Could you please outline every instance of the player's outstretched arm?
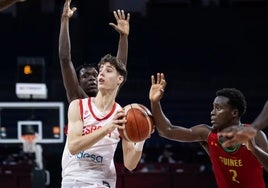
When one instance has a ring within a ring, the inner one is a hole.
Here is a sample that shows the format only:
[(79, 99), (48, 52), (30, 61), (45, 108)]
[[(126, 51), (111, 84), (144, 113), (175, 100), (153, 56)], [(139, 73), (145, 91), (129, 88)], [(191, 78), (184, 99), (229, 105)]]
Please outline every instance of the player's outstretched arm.
[(218, 133), (218, 136), (222, 136), (227, 138), (223, 143), (222, 145), (225, 147), (229, 147), (234, 145), (237, 144), (242, 144), (247, 142), (255, 137), (257, 133), (257, 131), (254, 127), (248, 126), (250, 127), (242, 127), (235, 125), (222, 130), (222, 131)]
[(263, 166), (266, 171), (268, 171), (268, 147), (267, 138), (264, 132), (260, 130), (260, 132), (259, 130), (254, 138), (245, 143), (247, 147), (259, 161)]
[(113, 27), (119, 34), (119, 41), (118, 46), (117, 57), (126, 65), (127, 65), (128, 51), (128, 37), (130, 29), (130, 23), (129, 25), (130, 17), (130, 13), (125, 14), (124, 10), (116, 10), (118, 11), (113, 11), (114, 16), (116, 20), (117, 24), (111, 23), (108, 24)]
[(81, 94), (81, 90), (74, 66), (73, 65), (71, 58), (71, 45), (69, 33), (69, 20), (73, 15), (76, 10), (76, 7), (70, 8), (71, 0), (66, 0), (64, 6), (61, 18), (61, 23), (59, 39), (59, 57), (63, 81), (67, 96), (68, 102), (70, 102), (78, 98), (82, 98)]
[(152, 116), (153, 115), (156, 127), (158, 131), (161, 136), (169, 138), (170, 137), (169, 134), (171, 126), (172, 126), (170, 122), (163, 112), (162, 109), (160, 102), (163, 96), (166, 85), (165, 77), (163, 73), (157, 73), (156, 77), (156, 79), (154, 75), (151, 76), (151, 86), (149, 94), (149, 98), (151, 103)]
[(165, 115), (163, 111), (161, 106), (160, 101), (163, 96), (166, 85), (167, 84), (163, 73), (157, 73), (156, 79), (152, 74), (151, 79), (151, 86), (150, 90), (149, 97), (151, 104), (151, 108), (152, 114), (154, 118), (155, 125), (159, 133), (159, 135), (168, 139), (173, 140), (184, 142), (189, 142), (206, 141), (207, 139), (208, 133), (209, 133), (211, 129), (209, 126), (202, 124), (197, 125), (190, 128), (186, 128), (182, 126), (174, 125), (170, 122), (170, 121)]
[(0, 11), (1, 11), (8, 8), (9, 7), (17, 2), (22, 2), (26, 0), (0, 0)]
[(261, 112), (253, 122), (251, 125), (253, 125), (251, 126), (258, 130), (260, 130), (264, 129), (268, 127), (268, 102), (267, 100)]

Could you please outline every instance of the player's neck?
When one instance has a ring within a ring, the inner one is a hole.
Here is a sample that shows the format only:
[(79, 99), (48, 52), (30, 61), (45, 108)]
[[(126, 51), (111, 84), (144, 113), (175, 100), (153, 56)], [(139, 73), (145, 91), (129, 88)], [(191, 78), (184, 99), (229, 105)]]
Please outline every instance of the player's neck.
[(98, 94), (92, 101), (95, 105), (101, 112), (105, 114), (107, 112), (109, 112), (112, 108), (115, 102), (115, 98), (111, 95), (104, 95)]

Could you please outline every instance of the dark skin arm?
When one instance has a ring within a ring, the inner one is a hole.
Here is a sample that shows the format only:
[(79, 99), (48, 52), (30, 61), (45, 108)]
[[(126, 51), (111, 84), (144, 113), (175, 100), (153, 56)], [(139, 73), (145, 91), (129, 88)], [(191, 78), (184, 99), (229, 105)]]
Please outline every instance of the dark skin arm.
[(268, 145), (267, 138), (263, 131), (258, 131), (256, 137), (253, 139), (248, 141), (246, 144), (247, 147), (259, 161), (264, 167), (265, 170), (268, 171)]
[[(164, 91), (166, 84), (166, 82), (163, 74), (158, 73), (156, 82), (154, 76), (151, 77), (151, 83), (152, 83), (149, 96), (151, 103), (151, 107), (156, 126), (158, 131), (161, 136), (171, 140), (189, 142), (193, 142), (199, 141), (206, 152), (208, 152), (206, 140), (211, 129), (208, 125), (198, 125), (188, 129), (183, 127), (177, 126), (172, 125), (171, 123), (164, 114), (161, 107), (160, 100), (163, 96)], [(268, 156), (267, 151), (268, 153), (268, 147), (266, 135), (262, 131), (258, 131), (256, 138), (252, 142), (250, 141), (246, 143), (248, 148), (264, 167), (267, 171), (268, 167)], [(254, 145), (253, 142), (254, 141)]]
[[(76, 7), (70, 8), (71, 0), (66, 0), (63, 11), (61, 21), (61, 26), (59, 40), (59, 55), (60, 63), (64, 85), (67, 95), (68, 103), (78, 98), (83, 98), (88, 97), (87, 95), (79, 85), (79, 81), (76, 75), (76, 72), (71, 59), (71, 45), (69, 33), (69, 20), (72, 16), (76, 10)], [(120, 36), (118, 50), (117, 55), (125, 64), (127, 63), (128, 45), (129, 26), (130, 14), (127, 14), (126, 18), (123, 10), (113, 11), (115, 18), (117, 22), (117, 26), (113, 23), (109, 23), (115, 30), (119, 32)]]
[(129, 13), (125, 16), (124, 10), (116, 10), (118, 11), (113, 11), (113, 13), (117, 23), (117, 25), (116, 25), (113, 23), (109, 23), (109, 25), (113, 27), (119, 34), (119, 41), (118, 46), (117, 57), (126, 65), (127, 65), (128, 51), (128, 37), (130, 29), (129, 24), (130, 19), (130, 15)]
[(24, 1), (22, 0), (0, 0), (0, 11), (1, 11), (9, 7), (17, 2)]
[(84, 98), (83, 95), (82, 90), (80, 86), (79, 87), (79, 82), (77, 76), (76, 77), (76, 72), (71, 59), (71, 46), (69, 32), (69, 18), (73, 15), (76, 10), (76, 7), (70, 8), (70, 6), (71, 0), (66, 0), (64, 6), (62, 15), (61, 20), (61, 25), (59, 39), (59, 55), (60, 63), (64, 86), (67, 94), (67, 98), (69, 103), (75, 99), (80, 98)]
[(268, 102), (267, 100), (261, 112), (253, 122), (251, 125), (253, 127), (258, 130), (261, 130), (267, 127), (268, 127)]
[(165, 78), (163, 73), (157, 73), (157, 79), (156, 81), (154, 76), (151, 77), (151, 87), (150, 91), (149, 98), (151, 102), (151, 108), (155, 123), (157, 129), (160, 135), (161, 136), (171, 140), (179, 141), (184, 142), (192, 142), (207, 141), (207, 138), (210, 131), (211, 131), (209, 126), (202, 124), (194, 126), (190, 128), (186, 128), (182, 126), (175, 126), (171, 124), (171, 123), (165, 115), (162, 110), (161, 106), (160, 101), (163, 96), (164, 91), (166, 84)]

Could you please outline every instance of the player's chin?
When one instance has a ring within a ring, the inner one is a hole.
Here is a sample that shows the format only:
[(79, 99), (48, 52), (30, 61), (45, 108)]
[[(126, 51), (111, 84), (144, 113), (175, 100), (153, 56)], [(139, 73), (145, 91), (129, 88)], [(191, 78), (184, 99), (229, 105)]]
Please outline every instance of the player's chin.
[(211, 124), (213, 128), (219, 129), (221, 127), (219, 125), (214, 122)]
[(221, 131), (225, 130), (227, 127), (222, 125), (215, 122), (212, 124), (213, 127)]
[(98, 86), (98, 90), (103, 90), (104, 88), (104, 90), (108, 88), (103, 84), (99, 84)]
[(87, 89), (87, 93), (97, 93), (98, 92), (98, 88), (96, 87), (88, 87)]
[(86, 88), (88, 88), (88, 90), (98, 90), (98, 86), (96, 85), (90, 85)]

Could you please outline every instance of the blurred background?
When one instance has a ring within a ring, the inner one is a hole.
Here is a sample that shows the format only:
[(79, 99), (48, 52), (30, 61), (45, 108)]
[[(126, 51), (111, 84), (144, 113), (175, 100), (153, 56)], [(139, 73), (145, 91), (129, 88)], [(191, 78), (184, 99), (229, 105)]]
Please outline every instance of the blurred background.
[[(119, 35), (108, 23), (115, 22), (112, 11), (120, 8), (131, 13), (129, 43), (128, 69), (129, 73), (128, 80), (122, 88), (117, 100), (122, 106), (135, 102), (143, 104), (149, 107), (148, 95), (150, 86), (150, 76), (159, 72), (164, 72), (167, 80), (167, 88), (161, 105), (167, 116), (173, 123), (187, 127), (202, 123), (210, 124), (210, 113), (216, 90), (226, 87), (234, 87), (241, 90), (245, 94), (248, 104), (247, 112), (241, 121), (251, 123), (261, 110), (267, 98), (268, 90), (267, 84), (268, 76), (267, 72), (268, 52), (268, 0), (112, 0), (101, 0), (97, 1), (81, 0), (73, 0), (71, 6), (77, 6), (77, 12), (70, 21), (70, 31), (72, 50), (72, 59), (75, 67), (83, 63), (97, 63), (101, 57), (108, 53), (116, 55)], [(63, 0), (28, 0), (12, 6), (0, 13), (0, 50), (1, 54), (0, 73), (0, 102), (59, 102), (64, 104), (64, 120), (67, 125), (66, 114), (68, 106), (62, 80), (58, 56), (58, 40), (60, 25), (60, 19), (64, 2)], [(134, 173), (127, 172), (121, 165), (122, 159), (121, 150), (119, 146), (115, 156), (118, 169), (118, 187), (129, 187), (133, 185), (143, 187), (178, 187), (179, 183), (181, 187), (215, 187), (213, 175), (211, 171), (209, 159), (198, 143), (179, 143), (159, 137), (156, 130), (151, 138), (146, 141), (143, 159), (140, 165)], [(22, 80), (21, 67), (31, 61), (33, 66), (37, 68), (38, 75), (47, 88), (47, 95), (46, 99), (34, 98), (27, 99), (19, 98), (16, 94), (16, 84)], [(45, 187), (55, 188), (60, 187), (61, 177), (61, 156), (64, 143), (50, 144), (42, 143), (44, 168), (50, 173), (50, 182)], [(18, 153), (21, 149), (21, 144), (0, 143), (1, 164), (8, 161), (9, 154)], [(172, 158), (161, 163), (162, 154)], [(15, 183), (14, 187), (24, 187), (19, 183)], [(139, 186), (137, 179), (144, 183)], [(143, 182), (155, 182), (148, 185)], [(268, 184), (267, 172), (265, 178)], [(9, 180), (15, 180), (12, 176)]]

